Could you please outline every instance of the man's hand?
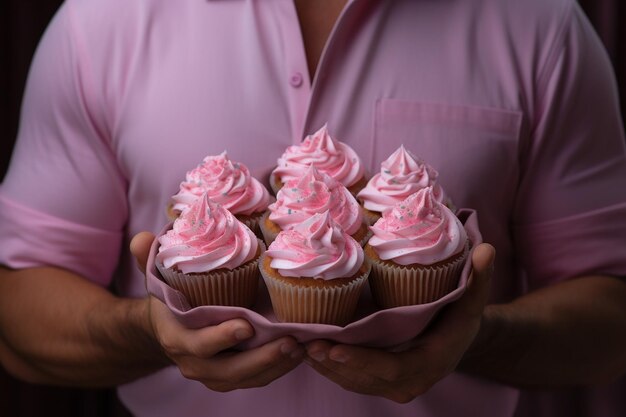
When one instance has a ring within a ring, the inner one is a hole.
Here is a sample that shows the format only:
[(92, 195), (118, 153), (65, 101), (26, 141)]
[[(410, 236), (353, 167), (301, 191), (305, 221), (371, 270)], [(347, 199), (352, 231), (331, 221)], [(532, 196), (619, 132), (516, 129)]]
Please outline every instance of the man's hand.
[[(242, 352), (230, 350), (243, 341), (253, 336), (254, 330), (246, 320), (237, 319), (224, 322), (216, 326), (211, 326), (199, 329), (188, 329), (182, 326), (164, 304), (154, 297), (150, 297), (149, 317), (156, 339), (163, 349), (164, 353), (186, 378), (199, 381), (212, 390), (224, 392), (242, 388), (248, 388), (264, 386), (292, 370), (300, 364), (304, 355), (304, 350), (292, 337), (283, 337), (259, 347)], [(131, 250), (144, 273), (150, 246), (154, 238), (152, 234), (144, 232), (135, 236), (131, 243)]]
[(307, 345), (307, 361), (316, 371), (350, 391), (370, 395), (381, 396), (400, 403), (406, 403), (426, 392), (440, 380), (453, 371), (476, 336), (480, 327), (482, 314), (488, 296), (490, 279), (492, 274), (495, 251), (491, 245), (481, 244), (475, 250), (472, 257), (473, 269), (466, 292), (461, 298), (446, 308), (427, 331), (412, 342), (409, 349), (401, 352), (393, 352), (347, 345), (334, 345), (325, 341), (314, 341)]

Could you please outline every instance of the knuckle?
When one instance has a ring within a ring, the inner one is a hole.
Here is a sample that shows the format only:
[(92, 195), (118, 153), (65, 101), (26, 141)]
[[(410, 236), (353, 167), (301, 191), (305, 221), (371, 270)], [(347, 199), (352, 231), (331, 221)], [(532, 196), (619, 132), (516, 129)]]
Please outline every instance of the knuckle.
[(268, 386), (272, 381), (273, 380), (263, 380), (255, 382), (253, 385), (250, 386), (253, 387), (260, 388)]
[(179, 343), (175, 338), (171, 338), (167, 336), (162, 336), (159, 340), (162, 348), (168, 355), (172, 357), (180, 356), (182, 354), (182, 350)]
[(372, 377), (367, 375), (362, 375), (350, 383), (350, 385), (354, 387), (354, 390), (364, 387), (369, 387), (377, 385), (375, 378)]
[(415, 397), (407, 393), (399, 393), (395, 395), (395, 398), (393, 398), (394, 401), (401, 404), (406, 404), (412, 401)]
[(197, 344), (193, 344), (188, 347), (188, 354), (194, 357), (205, 360), (210, 359), (213, 355), (212, 353), (207, 350), (204, 346)]
[(276, 348), (268, 349), (261, 355), (259, 355), (257, 364), (259, 368), (267, 369), (268, 368), (274, 368), (280, 366), (282, 362), (286, 360), (286, 356), (281, 351), (279, 347), (274, 347)]
[(416, 398), (425, 394), (434, 386), (434, 382), (428, 381), (424, 381), (422, 382), (413, 384), (407, 388), (407, 393), (413, 397), (411, 398)]
[(261, 364), (267, 365), (278, 360), (282, 355), (278, 346), (279, 345), (273, 345), (271, 346), (268, 345), (261, 347), (257, 355), (256, 360)]
[(241, 383), (241, 378), (233, 372), (228, 370), (222, 370), (216, 374), (217, 369), (213, 369), (199, 366), (196, 360), (189, 362), (184, 362), (179, 364), (179, 371), (186, 379), (199, 381), (208, 388), (214, 391), (221, 392), (228, 392), (238, 388)]
[(195, 370), (195, 368), (190, 366), (183, 365), (179, 365), (179, 370), (183, 377), (190, 380), (198, 380), (201, 378), (200, 377)]
[(403, 372), (401, 368), (397, 366), (390, 366), (386, 368), (385, 369), (382, 376), (384, 380), (392, 382), (400, 380), (402, 376)]
[(349, 363), (348, 365), (355, 370), (362, 371), (367, 370), (368, 368), (369, 362), (357, 358), (353, 358)]
[(349, 379), (342, 379), (336, 382), (345, 389), (352, 392), (359, 393), (371, 393), (373, 389), (375, 392), (378, 386), (379, 388), (379, 384), (376, 378), (366, 375), (362, 375), (357, 378)]
[(431, 385), (427, 385), (429, 386), (417, 386), (410, 389), (409, 394), (413, 397), (411, 398), (416, 398), (423, 395), (427, 393), (430, 388), (433, 386)]
[(243, 380), (242, 375), (238, 372), (233, 369), (226, 368), (220, 371), (219, 376), (220, 384), (231, 387), (234, 386), (239, 386)]
[(235, 388), (234, 386), (229, 384), (223, 383), (204, 383), (205, 386), (210, 390), (222, 393), (226, 393), (234, 390)]
[(405, 404), (411, 402), (421, 394), (419, 390), (415, 389), (402, 389), (398, 390), (394, 390), (389, 397), (392, 401), (402, 404)]

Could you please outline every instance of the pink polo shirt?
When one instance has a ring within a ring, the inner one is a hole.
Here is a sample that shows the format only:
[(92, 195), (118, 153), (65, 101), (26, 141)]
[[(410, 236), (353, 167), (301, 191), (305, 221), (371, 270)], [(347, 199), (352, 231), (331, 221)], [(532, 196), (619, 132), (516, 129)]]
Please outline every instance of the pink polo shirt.
[[(285, 148), (327, 123), (332, 136), (353, 146), (371, 174), (401, 144), (439, 170), (441, 185), (457, 206), (477, 209), (484, 239), (497, 247), (498, 258), (491, 300), (505, 302), (528, 290), (587, 273), (626, 275), (626, 154), (613, 74), (599, 41), (574, 0), (349, 1), (331, 34), (313, 81), (309, 76), (295, 8), (291, 0), (106, 0), (68, 0), (53, 20), (37, 52), (28, 83), (19, 138), (8, 174), (0, 190), (0, 262), (18, 268), (51, 264), (70, 269), (101, 285), (115, 284), (122, 295), (145, 297), (144, 277), (137, 271), (127, 249), (130, 237), (142, 230), (158, 231), (166, 222), (165, 205), (188, 170), (208, 155), (227, 151), (231, 158), (245, 163), (254, 175), (264, 180)], [(517, 404), (517, 390), (459, 373), (447, 377), (425, 395), (406, 405), (344, 391), (303, 365), (267, 387), (220, 394), (182, 377), (176, 368), (166, 369), (119, 388), (120, 399), (138, 416), (450, 416), (511, 416)]]

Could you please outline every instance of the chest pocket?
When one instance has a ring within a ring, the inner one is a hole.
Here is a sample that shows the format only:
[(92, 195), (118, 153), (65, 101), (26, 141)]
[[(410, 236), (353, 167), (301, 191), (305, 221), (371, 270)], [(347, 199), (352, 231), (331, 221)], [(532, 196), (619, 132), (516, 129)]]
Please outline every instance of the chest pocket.
[(491, 203), (511, 205), (519, 175), (518, 168), (519, 141), (522, 118), (522, 112), (472, 106), (431, 103), (390, 99), (381, 99), (376, 102), (374, 131), (369, 164), (376, 171), (382, 161), (402, 144), (409, 150), (439, 171), (441, 184), (457, 204), (470, 207), (480, 206), (480, 198), (489, 192)]

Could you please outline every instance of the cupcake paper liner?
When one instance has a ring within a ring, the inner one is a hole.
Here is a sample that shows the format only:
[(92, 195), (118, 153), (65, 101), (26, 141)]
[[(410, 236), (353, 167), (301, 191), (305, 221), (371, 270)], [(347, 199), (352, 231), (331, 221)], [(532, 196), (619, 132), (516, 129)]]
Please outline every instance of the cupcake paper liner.
[(247, 226), (251, 230), (252, 230), (259, 239), (264, 239), (262, 232), (261, 234), (260, 224), (262, 217), (265, 212), (257, 212), (250, 215), (235, 215), (236, 218)]
[(372, 271), (369, 278), (369, 283), (374, 300), (381, 308), (388, 308), (429, 303), (437, 300), (455, 289), (458, 285), (458, 281), (469, 252), (469, 243), (462, 255), (445, 264), (432, 267), (428, 266), (417, 268), (395, 265), (376, 259), (368, 258), (372, 265)]
[(318, 287), (308, 286), (301, 286), (274, 278), (263, 265), (265, 255), (262, 256), (259, 262), (260, 270), (268, 290), (276, 318), (281, 322), (314, 323), (332, 324), (342, 326), (350, 322), (355, 312), (360, 295), (370, 272), (370, 267), (368, 262), (366, 271), (358, 277), (342, 286), (335, 286), (331, 285)]
[[(223, 270), (200, 273), (187, 274), (166, 268), (161, 263), (155, 265), (168, 285), (182, 293), (187, 299), (191, 307), (206, 305), (237, 306), (249, 308), (256, 303), (258, 291), (259, 273), (258, 267), (259, 257), (232, 270)], [(265, 251), (265, 246), (260, 240), (261, 253)]]

